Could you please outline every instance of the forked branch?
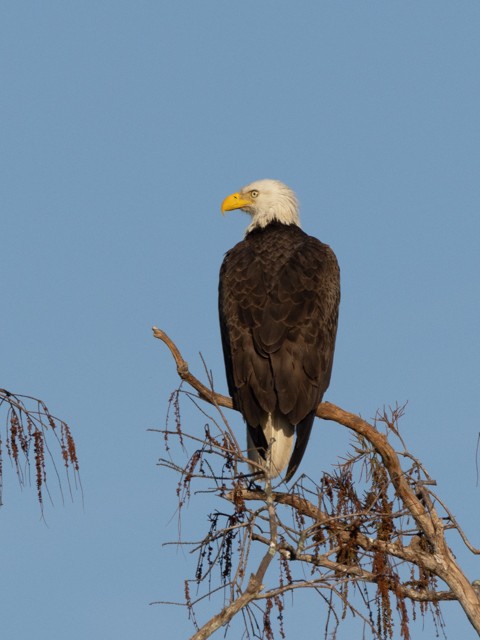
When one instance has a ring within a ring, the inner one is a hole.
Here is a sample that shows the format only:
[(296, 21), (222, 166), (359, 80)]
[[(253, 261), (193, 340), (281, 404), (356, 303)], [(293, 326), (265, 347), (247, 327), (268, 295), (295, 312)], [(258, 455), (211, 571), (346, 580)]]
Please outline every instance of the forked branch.
[[(319, 418), (342, 425), (354, 433), (358, 444), (353, 455), (342, 464), (337, 475), (324, 475), (314, 489), (306, 489), (300, 480), (290, 492), (273, 491), (267, 478), (264, 490), (246, 486), (240, 476), (232, 477), (231, 491), (223, 483), (217, 494), (235, 506), (234, 522), (243, 522), (241, 530), (249, 543), (266, 544), (268, 549), (261, 563), (244, 588), (238, 583), (228, 604), (192, 637), (196, 640), (206, 638), (253, 602), (266, 599), (270, 607), (275, 602), (281, 614), (283, 604), (277, 599), (287, 591), (301, 588), (329, 589), (341, 599), (343, 608), (358, 612), (349, 596), (348, 585), (375, 584), (377, 589), (376, 601), (380, 610), (378, 626), (373, 628), (370, 614), (364, 618), (378, 637), (391, 639), (393, 626), (389, 592), (395, 597), (401, 621), (401, 635), (405, 640), (409, 638), (406, 602), (430, 603), (438, 614), (438, 602), (445, 600), (458, 600), (475, 629), (480, 635), (480, 602), (475, 581), (472, 585), (458, 564), (445, 539), (445, 529), (456, 529), (470, 551), (478, 554), (445, 506), (429, 489), (433, 482), (417, 459), (409, 453), (397, 454), (388, 437), (400, 438), (395, 422), (400, 412), (389, 422), (385, 414), (379, 421), (388, 423), (386, 433), (361, 418), (325, 401), (318, 406), (316, 414)], [(175, 360), (179, 377), (194, 389), (200, 398), (217, 407), (233, 408), (231, 399), (202, 384), (190, 371), (178, 348), (162, 330), (153, 328), (154, 336), (166, 344)], [(283, 577), (277, 586), (265, 590), (263, 584), (266, 569), (275, 556), (279, 559)], [(295, 563), (313, 566), (320, 576), (306, 583), (290, 576)], [(356, 489), (354, 471), (359, 463), (365, 469), (371, 485), (362, 495)], [(266, 511), (249, 509), (250, 502), (264, 504)], [(435, 579), (440, 579), (449, 589), (437, 589)], [(264, 628), (267, 639), (274, 637), (266, 622)], [(292, 522), (281, 511), (288, 508)], [(260, 531), (264, 529), (270, 533), (266, 536)], [(189, 473), (189, 482), (196, 475)], [(419, 575), (412, 578), (414, 569)]]

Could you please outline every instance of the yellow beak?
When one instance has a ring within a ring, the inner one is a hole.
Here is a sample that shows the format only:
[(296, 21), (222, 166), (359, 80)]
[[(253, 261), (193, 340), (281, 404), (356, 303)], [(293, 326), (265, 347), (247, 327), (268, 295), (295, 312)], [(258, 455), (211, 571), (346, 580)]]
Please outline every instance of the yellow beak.
[(238, 192), (230, 195), (226, 197), (222, 203), (221, 207), (222, 215), (227, 211), (238, 209), (251, 204), (251, 200), (244, 197)]

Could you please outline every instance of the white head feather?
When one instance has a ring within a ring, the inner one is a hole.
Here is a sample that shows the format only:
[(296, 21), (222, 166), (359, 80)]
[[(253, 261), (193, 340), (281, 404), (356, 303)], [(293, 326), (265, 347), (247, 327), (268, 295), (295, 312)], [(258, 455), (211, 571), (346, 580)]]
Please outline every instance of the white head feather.
[(292, 224), (300, 226), (298, 202), (294, 192), (281, 181), (269, 179), (264, 179), (253, 182), (242, 188), (238, 193), (228, 197), (224, 202), (223, 210), (239, 208), (251, 214), (252, 220), (246, 231), (246, 235), (255, 228), (263, 228), (273, 221), (277, 221), (288, 225)]

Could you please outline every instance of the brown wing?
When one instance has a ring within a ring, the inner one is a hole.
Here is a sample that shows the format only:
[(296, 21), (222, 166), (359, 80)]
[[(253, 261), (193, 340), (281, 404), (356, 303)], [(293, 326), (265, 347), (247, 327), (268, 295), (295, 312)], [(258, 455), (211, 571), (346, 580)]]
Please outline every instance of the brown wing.
[(278, 276), (276, 286), (266, 306), (262, 334), (269, 330), (271, 335), (279, 335), (278, 340), (273, 344), (269, 354), (272, 365), (274, 384), (281, 412), (289, 418), (292, 424), (298, 424), (317, 406), (328, 386), (331, 374), (338, 317), (339, 291), (339, 270), (334, 254), (328, 246), (306, 235), (303, 242), (284, 264)]
[(253, 338), (253, 328), (261, 323), (261, 311), (266, 295), (262, 281), (257, 278), (250, 265), (255, 262), (255, 258), (245, 240), (227, 253), (220, 272), (219, 303), (220, 324), (228, 386), (235, 407), (241, 411), (249, 425), (257, 428), (266, 412), (274, 411), (276, 400), (269, 358), (257, 352)]
[(305, 417), (296, 427), (296, 439), (295, 444), (289, 463), (285, 477), (285, 481), (288, 482), (296, 472), (300, 464), (306, 449), (309, 440), (315, 416), (315, 411), (313, 411)]
[(278, 408), (294, 425), (298, 425), (296, 444), (289, 467), (298, 466), (308, 441), (315, 410), (329, 384), (332, 366), (340, 296), (338, 264), (331, 248), (293, 226), (271, 225), (264, 229), (253, 232), (227, 254), (221, 269), (220, 288), (220, 315), (224, 352), (229, 389), (236, 406), (243, 414), (248, 424), (254, 427), (259, 425), (261, 416)]

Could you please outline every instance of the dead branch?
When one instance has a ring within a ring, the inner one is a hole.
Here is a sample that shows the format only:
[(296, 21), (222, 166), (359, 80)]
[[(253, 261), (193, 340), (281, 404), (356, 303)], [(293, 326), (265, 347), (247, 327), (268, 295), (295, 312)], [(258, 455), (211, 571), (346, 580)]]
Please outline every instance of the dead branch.
[[(407, 451), (398, 431), (398, 420), (404, 408), (394, 411), (390, 420), (385, 411), (378, 420), (386, 424), (387, 435), (360, 417), (325, 401), (318, 406), (316, 414), (321, 419), (334, 422), (351, 430), (359, 443), (354, 456), (342, 466), (344, 476), (325, 481), (325, 486), (317, 491), (333, 504), (329, 512), (319, 504), (314, 504), (298, 491), (288, 493), (273, 491), (267, 481), (265, 490), (253, 490), (238, 484), (238, 475), (232, 491), (221, 490), (220, 495), (232, 503), (249, 524), (242, 531), (251, 530), (251, 539), (267, 546), (268, 551), (242, 591), (239, 584), (231, 602), (196, 632), (192, 640), (210, 637), (213, 631), (226, 624), (240, 611), (256, 600), (271, 600), (299, 585), (293, 580), (264, 592), (263, 577), (274, 556), (280, 556), (288, 576), (290, 564), (296, 562), (322, 568), (328, 572), (308, 585), (325, 585), (326, 576), (330, 579), (329, 588), (336, 592), (335, 580), (339, 586), (344, 608), (351, 606), (348, 596), (348, 584), (371, 583), (377, 586), (377, 600), (382, 611), (378, 635), (392, 638), (392, 624), (388, 592), (394, 593), (401, 618), (401, 636), (408, 640), (408, 619), (405, 608), (405, 600), (438, 605), (439, 601), (458, 600), (473, 626), (480, 634), (480, 602), (476, 587), (472, 585), (458, 564), (445, 539), (445, 530), (455, 528), (471, 553), (479, 552), (468, 540), (448, 509), (429, 487), (435, 484), (418, 460)], [(203, 385), (190, 371), (178, 348), (163, 331), (153, 327), (154, 336), (166, 344), (175, 360), (179, 377), (194, 389), (200, 398), (217, 407), (233, 408), (232, 400)], [(373, 488), (363, 503), (356, 494), (350, 476), (352, 466), (360, 461), (368, 466)], [(247, 506), (250, 501), (264, 502), (268, 510), (268, 537), (254, 530), (255, 522), (265, 522), (259, 511), (253, 512)], [(401, 581), (394, 559), (402, 566), (418, 567), (420, 578)], [(277, 509), (289, 506), (296, 524), (291, 527), (279, 518)], [(399, 438), (405, 452), (397, 453), (388, 440), (388, 432)], [(442, 580), (451, 590), (435, 589), (435, 578)], [(401, 459), (412, 465), (408, 472), (402, 468)], [(411, 523), (406, 527), (401, 523), (405, 520)], [(365, 566), (367, 559), (372, 568)], [(288, 544), (283, 537), (290, 537)], [(313, 552), (306, 552), (309, 545)]]
[(175, 361), (179, 377), (197, 391), (199, 397), (215, 406), (221, 406), (232, 409), (233, 405), (231, 398), (216, 393), (204, 385), (189, 371), (188, 364), (183, 358), (179, 350), (166, 333), (154, 326), (152, 330), (155, 338), (159, 339), (167, 345)]

